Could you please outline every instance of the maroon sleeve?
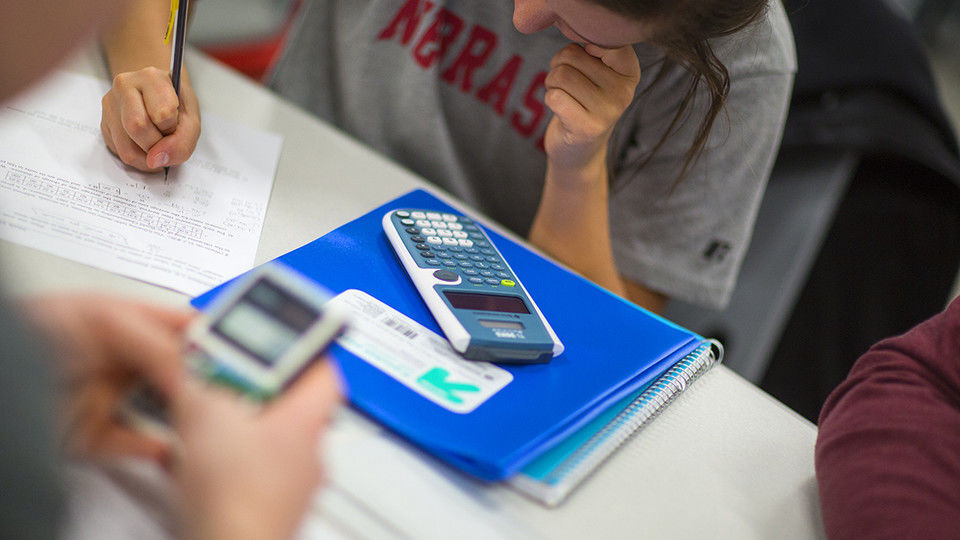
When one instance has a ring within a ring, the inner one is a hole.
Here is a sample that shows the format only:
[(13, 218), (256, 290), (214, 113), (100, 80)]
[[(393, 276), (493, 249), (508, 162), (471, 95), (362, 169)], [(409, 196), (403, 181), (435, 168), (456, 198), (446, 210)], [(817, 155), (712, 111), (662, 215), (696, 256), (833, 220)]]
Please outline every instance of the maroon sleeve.
[(947, 310), (900, 336), (881, 341), (857, 361), (846, 380), (830, 395), (821, 413), (816, 451), (816, 467), (824, 525), (829, 538), (954, 538), (960, 536), (960, 300), (956, 300)]

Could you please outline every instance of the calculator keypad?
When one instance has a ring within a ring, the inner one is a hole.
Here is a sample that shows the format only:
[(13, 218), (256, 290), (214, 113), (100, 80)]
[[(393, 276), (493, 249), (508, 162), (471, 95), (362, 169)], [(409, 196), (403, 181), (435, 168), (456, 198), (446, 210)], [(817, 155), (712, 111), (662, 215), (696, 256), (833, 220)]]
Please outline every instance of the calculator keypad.
[(464, 277), (463, 282), (481, 288), (506, 288), (515, 286), (516, 282), (505, 263), (489, 242), (479, 227), (469, 218), (452, 214), (411, 210), (399, 210), (394, 212), (401, 236), (407, 239), (406, 243), (418, 266), (456, 273)]

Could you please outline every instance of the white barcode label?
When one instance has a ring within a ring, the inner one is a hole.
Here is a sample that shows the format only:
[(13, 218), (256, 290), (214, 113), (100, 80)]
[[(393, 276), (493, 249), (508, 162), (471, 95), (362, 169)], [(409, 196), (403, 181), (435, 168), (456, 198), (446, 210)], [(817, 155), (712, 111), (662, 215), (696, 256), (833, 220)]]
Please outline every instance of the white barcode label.
[(471, 412), (498, 392), (514, 379), (511, 373), (493, 364), (465, 360), (452, 348), (446, 339), (403, 314), (366, 293), (350, 288), (329, 301), (351, 314), (351, 327), (336, 341), (343, 347), (429, 400), (453, 412), (464, 414)]
[(382, 321), (386, 326), (390, 327), (409, 339), (413, 339), (417, 337), (418, 333), (409, 327), (392, 318), (386, 318)]

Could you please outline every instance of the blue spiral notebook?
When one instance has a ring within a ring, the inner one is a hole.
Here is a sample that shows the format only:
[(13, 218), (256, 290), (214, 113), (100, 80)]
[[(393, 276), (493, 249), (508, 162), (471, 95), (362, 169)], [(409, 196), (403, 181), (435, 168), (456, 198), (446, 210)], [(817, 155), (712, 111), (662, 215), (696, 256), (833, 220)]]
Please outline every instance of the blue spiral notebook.
[[(545, 365), (498, 365), (470, 362), (455, 356), (395, 255), (382, 229), (381, 218), (391, 209), (403, 207), (462, 213), (424, 190), (414, 190), (277, 259), (329, 289), (355, 316), (354, 325), (329, 352), (344, 378), (347, 396), (353, 406), (427, 451), (462, 470), (485, 480), (507, 479), (625, 399), (636, 400), (640, 391), (705, 344), (705, 339), (616, 296), (549, 261), (489, 228), (485, 229), (566, 346), (565, 352)], [(219, 287), (193, 300), (201, 310), (219, 292)]]

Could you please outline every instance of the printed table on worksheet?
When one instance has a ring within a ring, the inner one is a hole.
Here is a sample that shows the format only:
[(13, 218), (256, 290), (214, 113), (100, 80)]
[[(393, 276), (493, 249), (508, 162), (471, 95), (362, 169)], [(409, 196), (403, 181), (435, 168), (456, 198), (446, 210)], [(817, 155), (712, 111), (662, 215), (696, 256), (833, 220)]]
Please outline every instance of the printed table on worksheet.
[(197, 294), (252, 268), (282, 144), (282, 137), (242, 126), (207, 113), (197, 148), (187, 164), (171, 168), (166, 180), (163, 173), (143, 173), (125, 165), (108, 151), (100, 133), (100, 100), (109, 87), (99, 79), (61, 72), (28, 95), (0, 109), (0, 238), (193, 295)]

